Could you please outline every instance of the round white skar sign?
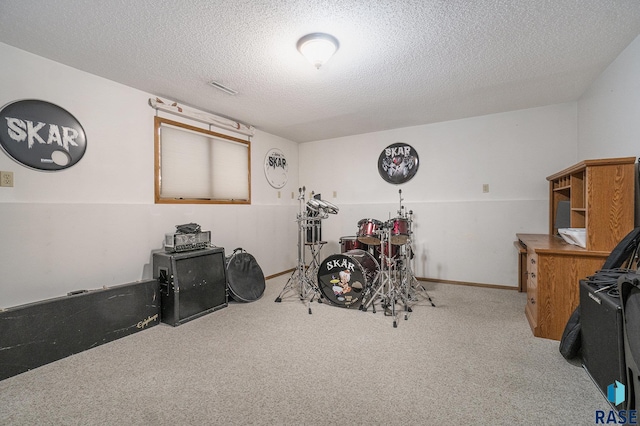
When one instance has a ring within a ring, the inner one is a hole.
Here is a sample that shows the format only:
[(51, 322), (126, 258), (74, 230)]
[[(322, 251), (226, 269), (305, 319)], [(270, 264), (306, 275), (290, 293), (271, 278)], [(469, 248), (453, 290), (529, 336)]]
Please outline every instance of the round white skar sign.
[(275, 148), (268, 151), (265, 157), (264, 168), (267, 181), (273, 188), (280, 189), (286, 185), (288, 178), (288, 164), (283, 152)]
[(25, 100), (15, 101), (4, 106), (0, 111), (0, 146), (15, 161), (29, 168), (45, 171), (55, 171), (68, 168), (80, 161), (86, 150), (86, 136), (83, 128), (75, 117), (64, 109), (56, 105), (45, 101), (29, 99)]

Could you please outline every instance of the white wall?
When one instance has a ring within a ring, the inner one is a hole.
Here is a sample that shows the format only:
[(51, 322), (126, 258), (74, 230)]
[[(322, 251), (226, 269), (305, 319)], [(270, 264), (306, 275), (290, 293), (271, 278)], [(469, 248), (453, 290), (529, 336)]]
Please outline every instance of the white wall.
[(579, 137), (578, 154), (580, 160), (584, 159), (614, 157), (640, 156), (640, 36), (628, 46), (591, 86), (580, 99), (578, 103), (578, 133)]
[[(0, 169), (14, 172), (15, 188), (0, 188), (0, 268), (0, 309), (64, 294), (72, 290), (113, 285), (150, 277), (150, 251), (161, 248), (162, 236), (179, 224), (193, 221), (212, 231), (213, 243), (229, 251), (241, 246), (256, 256), (267, 276), (294, 267), (296, 260), (296, 225), (297, 201), (290, 197), (302, 184), (340, 207), (340, 212), (323, 222), (323, 238), (329, 241), (322, 256), (339, 251), (339, 237), (356, 234), (358, 220), (368, 217), (384, 220), (395, 215), (399, 205), (398, 188), (403, 189), (404, 205), (415, 212), (416, 275), (449, 280), (517, 286), (516, 254), (512, 244), (516, 232), (547, 232), (548, 200), (546, 177), (582, 159), (638, 155), (640, 42), (637, 38), (610, 66), (578, 102), (316, 142), (301, 145), (258, 131), (252, 142), (252, 206), (155, 205), (153, 201), (153, 110), (146, 104), (149, 94), (79, 71), (0, 43), (0, 105), (24, 98), (42, 99), (61, 106), (77, 117), (88, 135), (87, 155), (71, 169), (50, 173), (29, 170), (0, 153)], [(400, 187), (385, 183), (378, 175), (376, 162), (381, 149), (395, 142), (407, 142), (420, 152), (420, 170), (414, 179)], [(279, 192), (267, 185), (262, 168), (264, 155), (271, 147), (283, 150), (290, 164), (288, 185)], [(490, 193), (481, 193), (484, 183), (490, 184)]]
[[(154, 111), (146, 102), (156, 94), (148, 94), (77, 70), (0, 43), (0, 82), (0, 105), (26, 98), (46, 100), (62, 107), (75, 116), (82, 125), (87, 135), (87, 150), (81, 161), (69, 169), (56, 172), (33, 171), (15, 162), (2, 151), (0, 155), (0, 170), (14, 172), (14, 188), (0, 188), (0, 267), (0, 309), (65, 294), (69, 291), (121, 284), (151, 277), (151, 250), (161, 249), (164, 233), (175, 231), (175, 225), (191, 222), (199, 223), (203, 229), (212, 231), (212, 242), (230, 254), (235, 247), (242, 247), (255, 256), (266, 275), (282, 272), (295, 266), (297, 237), (295, 221), (297, 202), (289, 195), (298, 188), (298, 144), (257, 130), (251, 142), (252, 206), (188, 205), (154, 205), (153, 121)], [(278, 191), (269, 186), (264, 176), (263, 163), (266, 152), (272, 148), (281, 148), (290, 164), (289, 180), (278, 199)]]
[[(516, 233), (548, 233), (548, 183), (546, 177), (575, 163), (577, 148), (576, 103), (570, 103), (408, 128), (307, 143), (300, 145), (300, 183), (340, 207), (340, 214), (323, 222), (323, 239), (330, 241), (325, 251), (339, 250), (337, 242), (341, 236), (356, 235), (358, 221), (363, 218), (373, 218), (384, 221), (396, 216), (400, 205), (398, 190), (402, 189), (405, 207), (414, 212), (414, 248), (417, 253), (414, 264), (416, 276), (449, 280), (517, 287), (517, 256), (513, 243)], [(416, 149), (420, 158), (419, 170), (415, 177), (405, 184), (397, 186), (386, 183), (378, 174), (377, 161), (380, 152), (387, 146), (396, 142), (407, 143)], [(489, 184), (490, 193), (482, 193), (482, 184)]]

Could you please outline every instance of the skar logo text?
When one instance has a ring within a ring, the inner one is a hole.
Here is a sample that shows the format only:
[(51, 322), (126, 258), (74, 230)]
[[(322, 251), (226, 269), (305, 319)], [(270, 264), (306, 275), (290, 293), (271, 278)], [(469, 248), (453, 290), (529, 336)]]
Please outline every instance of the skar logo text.
[(286, 163), (286, 158), (283, 158), (279, 156), (270, 156), (268, 159), (268, 167), (286, 169), (287, 164)]
[(385, 151), (385, 155), (388, 157), (402, 156), (406, 156), (406, 157), (410, 156), (411, 148), (410, 146), (406, 146), (402, 147), (398, 147), (386, 148)]
[(341, 268), (341, 270), (343, 270), (347, 269), (350, 271), (354, 271), (354, 264), (350, 262), (349, 263), (347, 259), (338, 259), (334, 260), (331, 260), (326, 263), (326, 268), (328, 272), (334, 268)]
[[(8, 134), (11, 139), (17, 142), (21, 142), (28, 141), (28, 148), (32, 148), (35, 143), (50, 145), (54, 143), (62, 147), (68, 152), (70, 145), (77, 146), (76, 140), (79, 134), (78, 130), (64, 126), (59, 126), (55, 124), (49, 124), (41, 122), (35, 123), (31, 121), (17, 118), (5, 117), (8, 128)], [(48, 136), (46, 136), (46, 140), (41, 136), (40, 131), (48, 125)]]

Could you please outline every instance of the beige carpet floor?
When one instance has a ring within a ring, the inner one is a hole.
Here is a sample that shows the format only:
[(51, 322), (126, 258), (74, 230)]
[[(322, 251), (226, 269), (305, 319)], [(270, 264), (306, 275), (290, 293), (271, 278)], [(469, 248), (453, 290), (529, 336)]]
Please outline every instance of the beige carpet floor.
[(263, 298), (251, 303), (237, 303), (174, 328), (163, 324), (33, 370), (0, 382), (0, 425), (445, 425), (593, 425), (596, 410), (609, 410), (607, 402), (579, 364), (567, 362), (558, 352), (558, 342), (533, 337), (524, 315), (525, 295), (516, 291), (427, 283), (423, 284), (437, 306), (420, 299), (407, 320), (401, 315), (396, 329), (381, 309), (375, 313), (312, 303), (312, 315), (294, 293), (288, 293), (280, 304), (274, 302), (290, 275), (269, 279)]

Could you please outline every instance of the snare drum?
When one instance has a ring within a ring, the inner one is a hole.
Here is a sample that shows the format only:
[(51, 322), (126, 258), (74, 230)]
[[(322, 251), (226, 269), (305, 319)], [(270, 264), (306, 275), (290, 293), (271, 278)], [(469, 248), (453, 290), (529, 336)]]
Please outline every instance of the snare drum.
[(368, 250), (368, 246), (358, 240), (356, 236), (345, 236), (340, 238), (341, 254), (352, 250), (359, 249), (367, 251)]
[(383, 223), (379, 220), (366, 218), (367, 219), (361, 219), (358, 223), (358, 240), (363, 243), (369, 245), (379, 245), (381, 240), (378, 234), (379, 231), (382, 227)]
[(318, 270), (317, 279), (320, 290), (326, 299), (332, 304), (340, 307), (351, 308), (358, 308), (361, 304), (366, 289), (373, 286), (378, 278), (380, 268), (378, 263), (369, 252), (357, 249), (341, 254), (335, 254), (328, 257), (322, 262)]
[(391, 230), (390, 233), (391, 237), (390, 238), (391, 244), (398, 245), (403, 245), (407, 243), (409, 239), (409, 223), (407, 219), (398, 217), (386, 222)]

